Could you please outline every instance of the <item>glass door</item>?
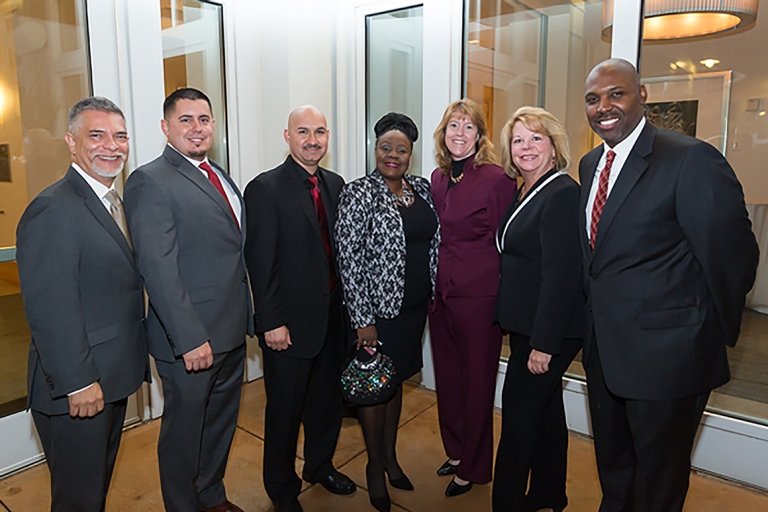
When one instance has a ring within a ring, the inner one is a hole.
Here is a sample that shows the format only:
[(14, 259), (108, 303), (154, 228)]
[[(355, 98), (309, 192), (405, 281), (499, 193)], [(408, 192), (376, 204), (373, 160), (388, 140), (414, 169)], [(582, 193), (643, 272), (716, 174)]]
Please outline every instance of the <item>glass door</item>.
[[(131, 124), (131, 111), (126, 105), (124, 93), (119, 81), (115, 5), (107, 2), (87, 2), (83, 0), (38, 0), (34, 2), (4, 2), (0, 8), (0, 94), (0, 437), (3, 441), (3, 449), (0, 453), (0, 477), (43, 458), (42, 450), (29, 413), (26, 409), (27, 360), (30, 335), (24, 313), (15, 258), (15, 230), (24, 209), (39, 192), (63, 176), (72, 160), (64, 138), (69, 107), (81, 98), (93, 94), (107, 96), (122, 107)], [(142, 391), (129, 399), (126, 423), (135, 423), (143, 417)], [(130, 168), (136, 160), (135, 153), (125, 167)]]
[[(15, 259), (15, 230), (20, 217), (29, 202), (44, 188), (63, 176), (71, 160), (64, 138), (68, 107), (80, 98), (91, 93), (91, 85), (85, 21), (85, 2), (81, 0), (41, 0), (36, 2), (14, 2), (0, 10), (0, 45), (4, 50), (0, 58), (0, 434), (9, 450), (4, 449), (0, 458), (0, 475), (16, 469), (19, 465), (37, 458), (40, 452), (26, 407), (27, 358), (30, 336), (23, 308)], [(25, 446), (30, 448), (27, 453), (18, 451)]]

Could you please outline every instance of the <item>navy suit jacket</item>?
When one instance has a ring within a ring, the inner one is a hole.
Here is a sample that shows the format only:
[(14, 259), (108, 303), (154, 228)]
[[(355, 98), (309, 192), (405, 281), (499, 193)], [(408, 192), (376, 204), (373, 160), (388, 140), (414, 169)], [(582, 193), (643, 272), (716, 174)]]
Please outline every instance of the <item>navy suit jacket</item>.
[(728, 162), (714, 147), (697, 139), (655, 128), (649, 122), (640, 134), (606, 202), (593, 253), (587, 242), (585, 209), (597, 164), (603, 151), (602, 144), (584, 156), (579, 164), (582, 189), (579, 212), (579, 224), (588, 310), (584, 352), (586, 362), (597, 347), (607, 387), (618, 396), (633, 399), (671, 399), (705, 393), (729, 380), (726, 346), (736, 344), (746, 295), (754, 281), (759, 252), (745, 207), (742, 188)]

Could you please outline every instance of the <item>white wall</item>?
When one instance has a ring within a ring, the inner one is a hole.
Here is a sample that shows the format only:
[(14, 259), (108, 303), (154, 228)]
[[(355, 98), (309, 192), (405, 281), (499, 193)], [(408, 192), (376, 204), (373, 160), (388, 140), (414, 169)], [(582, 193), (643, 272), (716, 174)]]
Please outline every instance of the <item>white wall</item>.
[(273, 168), (284, 160), (288, 153), (282, 134), (290, 111), (300, 105), (313, 104), (326, 114), (331, 132), (331, 141), (328, 154), (323, 162), (324, 166), (336, 171), (337, 149), (342, 142), (335, 137), (336, 130), (335, 105), (336, 52), (335, 41), (336, 13), (335, 2), (327, 1), (286, 0), (280, 2), (258, 2), (251, 0), (227, 0), (224, 6), (230, 11), (228, 16), (234, 38), (234, 63), (230, 60), (226, 65), (234, 67), (237, 83), (236, 98), (230, 94), (229, 111), (237, 110), (237, 124), (231, 127), (230, 138), (239, 138), (238, 153), (239, 169), (232, 169), (232, 174), (243, 189), (251, 179), (261, 172)]

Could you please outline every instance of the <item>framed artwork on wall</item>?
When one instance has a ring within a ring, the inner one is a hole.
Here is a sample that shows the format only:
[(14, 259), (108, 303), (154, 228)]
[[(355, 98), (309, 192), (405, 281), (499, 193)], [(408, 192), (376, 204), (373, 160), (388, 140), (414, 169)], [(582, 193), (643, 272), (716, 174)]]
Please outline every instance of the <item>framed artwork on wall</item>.
[(725, 155), (727, 146), (728, 118), (732, 70), (721, 72), (701, 73), (689, 75), (654, 77), (643, 79), (648, 95), (646, 106), (646, 119), (656, 126), (694, 136), (711, 144), (717, 148)]

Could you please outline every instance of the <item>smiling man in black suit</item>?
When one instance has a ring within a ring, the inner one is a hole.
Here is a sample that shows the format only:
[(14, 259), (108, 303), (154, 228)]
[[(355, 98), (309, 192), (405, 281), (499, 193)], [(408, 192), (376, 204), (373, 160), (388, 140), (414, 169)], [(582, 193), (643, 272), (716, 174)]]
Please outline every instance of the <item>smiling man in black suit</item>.
[(711, 390), (729, 381), (726, 347), (736, 344), (746, 295), (754, 281), (759, 253), (745, 207), (741, 185), (725, 158), (712, 146), (695, 138), (655, 128), (643, 118), (647, 93), (632, 63), (614, 58), (594, 67), (586, 80), (585, 107), (590, 126), (605, 142), (584, 156), (580, 164), (581, 191), (580, 228), (588, 308), (584, 357), (598, 468), (603, 494), (600, 512), (631, 511), (637, 498), (646, 512), (673, 512), (682, 510), (688, 488), (690, 461), (695, 435)]
[(298, 500), (301, 483), (294, 470), (295, 454), (300, 423), (304, 425), (304, 464), (302, 479), (312, 483), (319, 483), (334, 494), (351, 494), (356, 488), (354, 482), (333, 467), (332, 460), (340, 430), (342, 401), (339, 383), (347, 337), (331, 236), (343, 179), (338, 175), (319, 166), (328, 148), (329, 132), (324, 115), (312, 105), (296, 108), (290, 115), (284, 136), (291, 153), (281, 165), (256, 177), (246, 188), (245, 198), (248, 226), (246, 256), (256, 307), (256, 326), (264, 356), (264, 379), (267, 397), (265, 421), (264, 482), (266, 490), (279, 512), (302, 510)]

